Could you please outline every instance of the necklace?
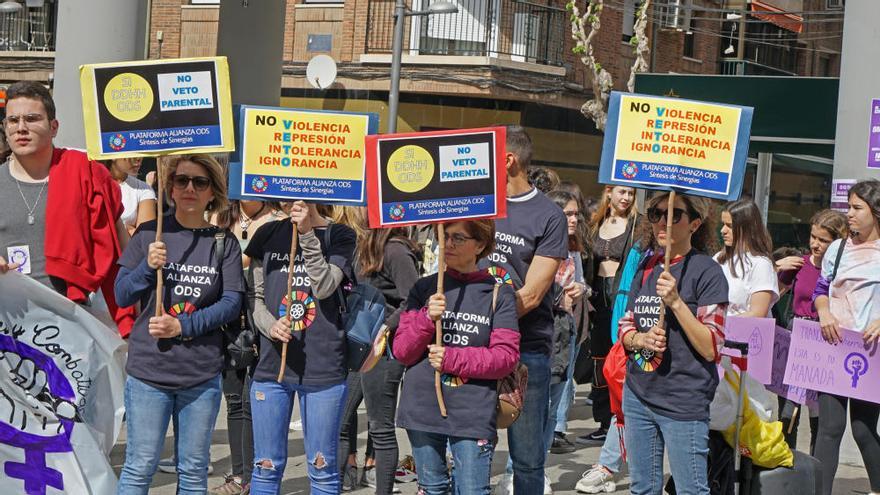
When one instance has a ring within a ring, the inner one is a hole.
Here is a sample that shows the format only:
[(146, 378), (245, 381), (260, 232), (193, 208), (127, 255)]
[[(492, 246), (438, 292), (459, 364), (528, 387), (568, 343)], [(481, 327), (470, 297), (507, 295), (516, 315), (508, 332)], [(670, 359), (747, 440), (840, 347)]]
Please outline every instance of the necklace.
[(35, 224), (34, 210), (35, 211), (37, 207), (48, 182), (48, 180), (44, 182), (38, 194), (33, 206), (29, 205), (21, 188), (20, 183), (18, 179), (13, 178), (17, 186), (19, 192), (28, 212), (27, 222), (30, 226)]
[(263, 203), (260, 208), (257, 212), (253, 217), (248, 217), (242, 208), (240, 208), (239, 213), (240, 216), (239, 221), (239, 225), (241, 229), (242, 235), (242, 240), (248, 239), (248, 229), (253, 221), (259, 218), (260, 214), (262, 213), (265, 208), (265, 203)]

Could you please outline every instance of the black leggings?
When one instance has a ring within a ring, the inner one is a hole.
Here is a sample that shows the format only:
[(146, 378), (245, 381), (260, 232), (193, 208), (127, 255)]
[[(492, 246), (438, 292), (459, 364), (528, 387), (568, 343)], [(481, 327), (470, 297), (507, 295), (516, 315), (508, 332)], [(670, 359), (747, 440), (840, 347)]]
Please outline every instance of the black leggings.
[[(361, 381), (361, 374), (357, 372), (349, 372), (347, 380), (347, 400), (343, 411), (337, 460), (341, 474), (348, 463), (348, 457), (357, 453), (358, 417), (358, 409), (364, 397)], [(370, 458), (374, 457), (372, 438), (368, 430), (368, 436), (365, 457)]]
[[(790, 449), (796, 450), (798, 430), (801, 415), (809, 413), (806, 405), (802, 406), (779, 395), (778, 400), (778, 419), (783, 425), (783, 432), (784, 438)], [(808, 453), (814, 456), (815, 445), (818, 432), (818, 415), (814, 416), (812, 414), (809, 418), (810, 436), (810, 444)], [(794, 424), (790, 427), (795, 406), (799, 408), (800, 413), (797, 418), (794, 418)]]
[(611, 420), (610, 397), (602, 369), (606, 358), (612, 346), (611, 331), (617, 332), (616, 322), (612, 322), (613, 304), (613, 295), (611, 289), (613, 285), (613, 277), (596, 277), (596, 293), (592, 300), (595, 311), (591, 317), (592, 327), (590, 337), (591, 354), (595, 366), (591, 393), (593, 418), (604, 429), (609, 429)]
[(246, 369), (241, 370), (223, 370), (222, 375), (222, 383), (223, 391), (227, 404), (227, 427), (233, 476), (241, 476), (243, 484), (250, 482), (253, 470), (254, 448), (251, 410), (249, 398), (249, 383), (251, 378)]
[(846, 415), (848, 402), (850, 405), (850, 417), (852, 433), (862, 455), (872, 492), (880, 492), (880, 436), (877, 432), (878, 420), (880, 416), (880, 405), (825, 393), (819, 393), (819, 426), (815, 449), (815, 456), (822, 464), (823, 495), (831, 495), (834, 478), (838, 467), (840, 444), (846, 428)]

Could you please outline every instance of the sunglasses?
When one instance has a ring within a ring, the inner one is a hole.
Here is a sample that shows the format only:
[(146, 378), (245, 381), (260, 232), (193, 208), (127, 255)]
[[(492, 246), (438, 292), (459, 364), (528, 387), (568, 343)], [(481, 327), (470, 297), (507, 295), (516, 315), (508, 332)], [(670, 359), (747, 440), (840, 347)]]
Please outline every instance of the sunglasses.
[(201, 176), (189, 176), (181, 174), (175, 174), (171, 180), (173, 187), (181, 190), (186, 189), (189, 184), (192, 183), (193, 187), (196, 191), (206, 191), (211, 185), (211, 180), (209, 177)]
[(446, 236), (446, 240), (452, 243), (455, 247), (459, 247), (469, 240), (473, 240), (475, 238), (456, 233), (451, 235)]
[[(667, 217), (667, 210), (654, 207), (647, 209), (647, 219), (653, 224), (662, 220), (665, 221)], [(673, 224), (680, 222), (683, 214), (687, 214), (686, 210), (678, 208), (673, 208), (673, 214), (672, 216)]]

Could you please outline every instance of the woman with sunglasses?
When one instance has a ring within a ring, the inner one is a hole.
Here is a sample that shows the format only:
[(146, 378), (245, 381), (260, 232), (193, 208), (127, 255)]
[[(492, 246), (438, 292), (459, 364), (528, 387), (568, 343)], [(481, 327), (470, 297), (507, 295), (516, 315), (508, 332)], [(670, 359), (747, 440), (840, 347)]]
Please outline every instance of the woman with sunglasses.
[[(726, 313), (728, 285), (721, 267), (705, 252), (711, 248), (714, 233), (709, 200), (684, 194), (676, 196), (673, 207), (671, 236), (667, 237), (666, 228), (668, 193), (650, 198), (646, 215), (651, 224), (644, 228), (639, 243), (649, 249), (632, 284), (627, 310), (619, 325), (620, 338), (629, 356), (623, 395), (623, 410), (626, 421), (625, 435), (631, 479), (631, 492), (638, 495), (659, 494), (663, 491), (663, 463), (664, 447), (668, 451), (671, 470), (679, 493), (708, 494), (709, 407), (719, 380), (715, 362), (718, 358)], [(665, 250), (670, 250), (671, 260), (668, 273), (663, 270)], [(664, 310), (665, 324), (659, 326), (659, 316)]]
[(721, 233), (725, 247), (713, 257), (723, 268), (730, 289), (728, 311), (728, 316), (758, 317), (763, 318), (771, 317), (771, 308), (779, 298), (778, 280), (774, 263), (772, 259), (772, 242), (763, 221), (760, 211), (754, 202), (749, 199), (740, 199), (726, 205), (721, 214)]
[[(339, 433), (346, 396), (346, 337), (342, 325), (340, 288), (354, 280), (352, 262), (356, 241), (353, 229), (341, 224), (331, 224), (319, 214), (316, 205), (297, 200), (289, 207), (290, 218), (266, 223), (255, 233), (245, 252), (251, 260), (248, 272), (248, 296), (255, 326), (260, 333), (260, 354), (250, 391), (253, 425), (255, 465), (251, 482), (251, 494), (275, 494), (279, 492), (288, 457), (288, 430), (295, 395), (299, 397), (308, 474), (312, 494), (339, 494), (341, 486), (337, 461)], [(289, 272), (291, 243), (294, 227), (298, 232), (298, 245), (294, 259), (293, 274)], [(287, 343), (286, 361), (282, 359), (282, 347)], [(284, 375), (280, 383), (277, 378), (283, 365)], [(290, 295), (287, 290), (289, 276), (292, 284)]]
[[(478, 270), (476, 262), (493, 251), (495, 229), (493, 220), (474, 220), (446, 224), (444, 293), (436, 294), (438, 273), (418, 280), (410, 293), (393, 342), (394, 356), (407, 367), (398, 410), (398, 427), (406, 428), (418, 471), (419, 494), (444, 495), (449, 491), (449, 476), (446, 459), (447, 444), (451, 449), (455, 467), (453, 475), (454, 493), (489, 495), (492, 457), (497, 438), (496, 424), (497, 381), (514, 371), (519, 359), (519, 334), (514, 291), (511, 284), (498, 283), (488, 270)], [(442, 390), (448, 414), (446, 418), (441, 417), (435, 393), (434, 370), (441, 372)], [(441, 321), (444, 346), (435, 345), (435, 321)]]
[(593, 418), (601, 426), (598, 430), (577, 438), (578, 443), (604, 443), (611, 421), (610, 399), (602, 371), (605, 359), (613, 344), (612, 332), (616, 331), (615, 323), (611, 321), (615, 296), (620, 283), (619, 270), (633, 242), (638, 220), (638, 211), (635, 205), (635, 189), (621, 186), (606, 186), (599, 206), (591, 220), (590, 231), (591, 260), (585, 263), (585, 279), (594, 292), (590, 301), (595, 310), (591, 318), (590, 349), (594, 364), (593, 383), (591, 394)]
[[(155, 242), (157, 226), (155, 221), (147, 221), (138, 228), (119, 261), (121, 268), (116, 280), (115, 293), (120, 306), (141, 303), (142, 312), (136, 321), (129, 340), (125, 404), (128, 424), (125, 461), (117, 488), (120, 494), (147, 494), (159, 460), (169, 419), (177, 424), (175, 444), (179, 491), (189, 493), (205, 493), (212, 433), (221, 402), (222, 336), (218, 328), (238, 315), (244, 292), (240, 247), (228, 230), (222, 242), (216, 237), (221, 231), (206, 221), (206, 214), (224, 208), (227, 202), (225, 173), (221, 165), (209, 155), (182, 155), (173, 157), (167, 165), (167, 198), (175, 207), (163, 217), (162, 241)], [(163, 284), (162, 316), (155, 316), (157, 271), (160, 267)]]
[[(866, 347), (875, 349), (880, 336), (880, 181), (872, 179), (858, 182), (848, 192), (849, 207), (846, 215), (850, 233), (849, 238), (843, 238), (833, 242), (828, 249), (822, 262), (822, 271), (814, 292), (814, 299), (824, 340), (835, 345), (841, 342), (840, 328), (844, 328), (861, 333)], [(840, 444), (846, 429), (847, 408), (849, 411), (851, 432), (861, 453), (867, 472), (872, 495), (880, 493), (880, 436), (878, 432), (878, 419), (880, 415), (880, 404), (820, 392), (818, 399), (820, 412), (818, 430), (814, 454), (822, 466), (822, 494), (831, 495), (839, 459)]]

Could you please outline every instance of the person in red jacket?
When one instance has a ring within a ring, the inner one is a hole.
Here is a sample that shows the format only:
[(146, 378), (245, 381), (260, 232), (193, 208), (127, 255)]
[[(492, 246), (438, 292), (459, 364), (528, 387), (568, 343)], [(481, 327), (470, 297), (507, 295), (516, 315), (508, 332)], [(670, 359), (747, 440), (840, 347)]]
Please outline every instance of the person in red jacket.
[(120, 308), (114, 303), (113, 284), (117, 270), (116, 262), (128, 237), (119, 219), (122, 209), (120, 188), (101, 164), (90, 160), (80, 151), (58, 148), (52, 143), (59, 127), (53, 99), (45, 86), (35, 82), (23, 81), (12, 84), (7, 90), (6, 116), (2, 126), (11, 150), (10, 159), (0, 166), (0, 262), (0, 274), (15, 270), (28, 275), (76, 302), (87, 303), (101, 288), (111, 314), (122, 335), (127, 335), (133, 325), (135, 313), (133, 308)]
[[(446, 463), (446, 446), (450, 445), (455, 467), (453, 477), (454, 493), (489, 494), (492, 457), (497, 438), (496, 423), (497, 381), (511, 373), (519, 361), (519, 335), (515, 296), (512, 284), (499, 284), (487, 269), (477, 269), (477, 261), (492, 252), (495, 235), (494, 223), (491, 219), (448, 223), (446, 233), (444, 292), (437, 295), (437, 274), (419, 279), (411, 291), (391, 347), (396, 358), (407, 366), (398, 411), (397, 425), (407, 430), (418, 472), (419, 493), (438, 495), (448, 493), (449, 479)], [(448, 414), (445, 418), (441, 416), (435, 393), (434, 370), (441, 372), (442, 391)], [(435, 323), (441, 321), (444, 346), (434, 345)]]

